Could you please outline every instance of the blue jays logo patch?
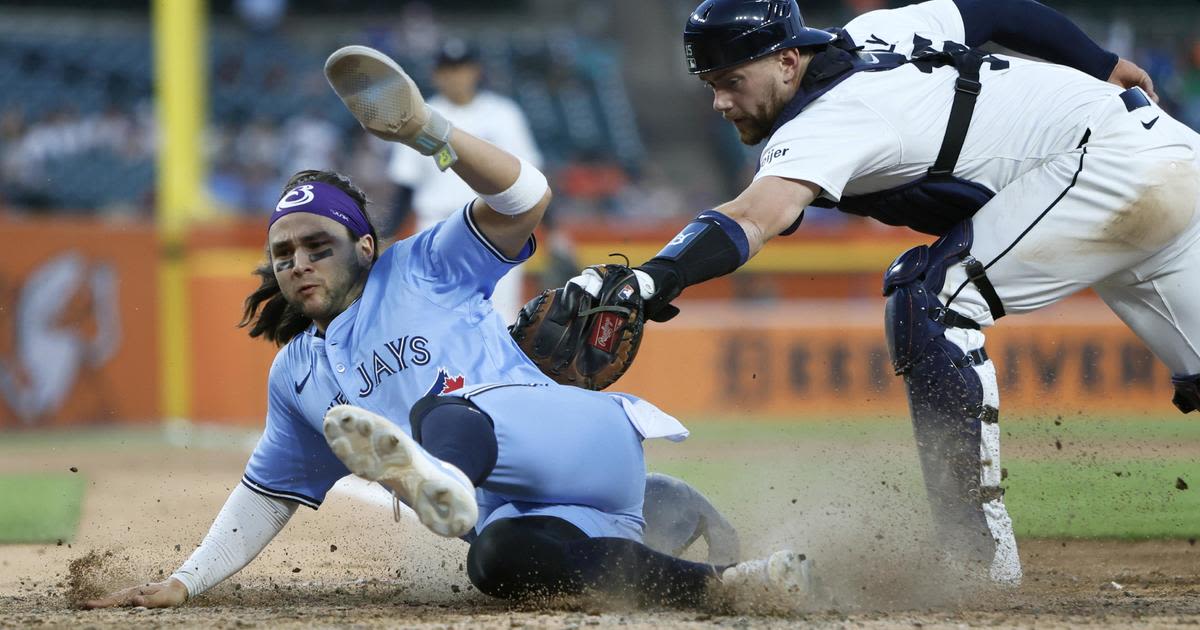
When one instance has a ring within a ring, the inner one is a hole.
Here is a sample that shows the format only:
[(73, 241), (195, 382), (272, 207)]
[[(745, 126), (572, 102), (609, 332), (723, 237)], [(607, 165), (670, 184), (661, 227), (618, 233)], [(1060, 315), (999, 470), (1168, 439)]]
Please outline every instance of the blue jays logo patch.
[(456, 391), (462, 389), (465, 385), (465, 377), (461, 372), (455, 376), (451, 377), (448, 370), (444, 367), (439, 369), (434, 383), (425, 395), (440, 395)]

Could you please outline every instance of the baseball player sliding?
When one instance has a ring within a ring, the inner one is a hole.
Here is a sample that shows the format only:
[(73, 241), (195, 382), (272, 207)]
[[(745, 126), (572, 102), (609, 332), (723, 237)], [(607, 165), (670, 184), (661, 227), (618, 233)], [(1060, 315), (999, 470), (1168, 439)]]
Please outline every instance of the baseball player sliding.
[[(282, 345), (270, 371), (266, 428), (244, 472), (201, 545), (167, 581), (129, 588), (87, 603), (88, 607), (177, 605), (202, 593), (247, 565), (282, 529), (300, 504), (317, 509), (336, 480), (351, 473), (389, 488), (434, 534), (468, 539), (467, 575), (480, 592), (499, 597), (576, 592), (588, 589), (634, 595), (650, 601), (685, 604), (704, 600), (712, 587), (810, 589), (810, 561), (788, 550), (730, 567), (684, 561), (643, 545), (644, 438), (684, 439), (687, 432), (676, 420), (636, 397), (557, 385), (537, 369), (518, 348), (487, 299), (498, 279), (534, 252), (532, 233), (552, 198), (545, 177), (528, 163), (452, 126), (424, 103), (414, 84), (392, 60), (371, 49), (352, 46), (333, 53), (325, 70), (335, 90), (368, 131), (434, 157), (441, 169), (451, 168), (479, 195), (453, 217), (379, 253), (375, 230), (364, 211), (365, 195), (346, 178), (333, 172), (301, 171), (288, 182), (268, 225), (267, 265), (257, 270), (263, 284), (247, 298), (244, 322), (251, 334)], [(708, 505), (689, 488), (667, 480), (667, 493), (683, 504), (669, 510), (677, 520)]]
[[(1031, 0), (939, 0), (864, 14), (838, 30), (806, 28), (795, 0), (706, 0), (689, 16), (683, 42), (688, 69), (713, 91), (712, 107), (734, 125), (746, 145), (765, 141), (754, 181), (735, 199), (700, 214), (638, 272), (648, 318), (665, 321), (678, 311), (670, 303), (686, 287), (736, 270), (773, 238), (796, 230), (808, 205), (831, 207), (937, 236), (935, 243), (907, 251), (885, 272), (886, 330), (895, 371), (905, 379), (929, 499), (951, 562), (947, 565), (1009, 585), (1020, 581), (1021, 569), (1009, 517), (1002, 500), (996, 373), (981, 331), (1006, 314), (1030, 312), (1091, 286), (1174, 373), (1175, 405), (1185, 413), (1200, 407), (1200, 216), (1196, 215), (1200, 137), (1156, 106), (1152, 82), (1137, 66), (1101, 49), (1061, 14)], [(1053, 63), (1026, 60), (972, 49), (989, 41)], [(598, 279), (587, 272), (571, 281), (591, 291)]]

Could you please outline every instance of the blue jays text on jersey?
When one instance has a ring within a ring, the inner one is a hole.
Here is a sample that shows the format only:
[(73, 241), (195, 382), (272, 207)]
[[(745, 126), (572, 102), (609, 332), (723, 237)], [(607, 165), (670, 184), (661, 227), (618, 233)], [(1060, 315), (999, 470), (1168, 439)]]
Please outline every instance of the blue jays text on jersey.
[(429, 341), (425, 337), (415, 335), (411, 336), (403, 336), (383, 343), (384, 356), (380, 355), (380, 350), (373, 351), (369, 367), (363, 361), (358, 362), (355, 369), (362, 380), (362, 386), (357, 393), (360, 398), (369, 397), (374, 391), (376, 386), (381, 384), (384, 377), (396, 374), (408, 368), (410, 364), (416, 366), (423, 366), (430, 362), (430, 354), (427, 348)]

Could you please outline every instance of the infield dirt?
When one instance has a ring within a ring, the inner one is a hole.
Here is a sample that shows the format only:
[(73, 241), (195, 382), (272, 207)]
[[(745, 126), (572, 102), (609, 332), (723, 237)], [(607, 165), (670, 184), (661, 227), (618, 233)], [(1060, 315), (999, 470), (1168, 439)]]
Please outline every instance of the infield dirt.
[[(302, 507), (286, 530), (246, 570), (180, 609), (79, 611), (73, 604), (79, 597), (168, 576), (199, 542), (239, 475), (247, 454), (244, 443), (232, 448), (93, 448), (44, 446), (5, 451), (0, 472), (57, 472), (75, 467), (88, 481), (78, 537), (64, 544), (0, 546), (0, 628), (63, 627), (189, 626), (210, 628), (330, 626), (461, 628), (578, 628), (586, 626), (671, 627), (853, 627), (882, 628), (1002, 626), (1059, 628), (1194, 627), (1200, 624), (1200, 545), (1187, 541), (1020, 540), (1026, 571), (1025, 585), (1012, 591), (982, 592), (938, 580), (926, 545), (890, 542), (862, 524), (864, 513), (893, 513), (882, 529), (900, 540), (923, 541), (907, 499), (891, 498), (868, 510), (829, 506), (830, 496), (802, 492), (789, 508), (823, 516), (806, 522), (824, 530), (843, 522), (843, 536), (796, 536), (811, 547), (838, 602), (815, 610), (765, 611), (740, 605), (706, 610), (636, 610), (625, 604), (584, 598), (516, 604), (492, 600), (474, 591), (462, 570), (467, 545), (428, 534), (413, 518), (393, 522), (390, 510), (341, 494), (331, 495), (318, 513)], [(749, 556), (791, 539), (787, 528), (765, 526), (771, 505), (755, 510), (739, 504), (728, 508), (743, 537)]]

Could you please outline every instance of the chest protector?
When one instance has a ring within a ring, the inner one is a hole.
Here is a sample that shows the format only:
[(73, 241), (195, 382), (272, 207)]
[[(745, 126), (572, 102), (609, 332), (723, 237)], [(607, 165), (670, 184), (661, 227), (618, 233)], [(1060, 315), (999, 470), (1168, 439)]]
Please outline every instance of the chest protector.
[[(996, 194), (981, 184), (953, 176), (953, 172), (963, 145), (981, 86), (979, 79), (980, 68), (986, 61), (993, 70), (1008, 68), (1008, 62), (952, 42), (946, 42), (943, 51), (933, 50), (931, 41), (916, 37), (912, 58), (897, 53), (861, 52), (847, 33), (838, 30), (836, 39), (814, 56), (802, 80), (798, 92), (782, 111), (771, 131), (771, 136), (784, 124), (799, 115), (808, 105), (846, 79), (859, 72), (887, 71), (910, 63), (928, 74), (933, 68), (950, 65), (959, 72), (948, 123), (939, 152), (934, 164), (923, 177), (898, 187), (861, 195), (844, 195), (839, 203), (819, 198), (812, 205), (873, 218), (888, 225), (905, 226), (924, 233), (941, 236), (957, 224), (971, 217)], [(799, 220), (781, 234), (792, 234), (800, 224)]]

